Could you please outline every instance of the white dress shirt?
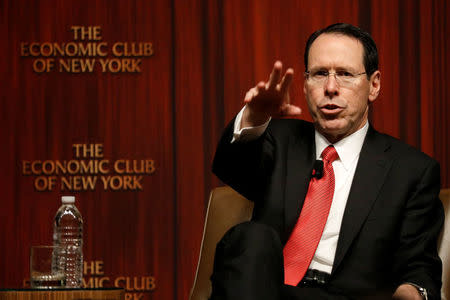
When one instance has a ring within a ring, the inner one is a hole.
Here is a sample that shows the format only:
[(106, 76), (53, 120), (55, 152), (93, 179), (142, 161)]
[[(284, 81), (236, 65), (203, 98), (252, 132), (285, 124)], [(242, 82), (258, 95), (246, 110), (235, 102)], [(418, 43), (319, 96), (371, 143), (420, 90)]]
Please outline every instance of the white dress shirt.
[[(345, 208), (359, 156), (364, 140), (368, 130), (368, 121), (362, 128), (352, 134), (333, 144), (339, 156), (339, 158), (332, 163), (335, 175), (335, 190), (330, 210), (324, 230), (309, 268), (319, 270), (327, 273), (331, 273), (335, 255), (340, 229)], [(263, 134), (269, 124), (270, 119), (263, 125), (255, 127), (240, 128), (244, 107), (235, 118), (233, 137), (231, 142), (238, 141), (249, 141), (255, 139)], [(332, 144), (316, 130), (315, 133), (316, 157), (319, 161), (322, 152), (327, 146)]]

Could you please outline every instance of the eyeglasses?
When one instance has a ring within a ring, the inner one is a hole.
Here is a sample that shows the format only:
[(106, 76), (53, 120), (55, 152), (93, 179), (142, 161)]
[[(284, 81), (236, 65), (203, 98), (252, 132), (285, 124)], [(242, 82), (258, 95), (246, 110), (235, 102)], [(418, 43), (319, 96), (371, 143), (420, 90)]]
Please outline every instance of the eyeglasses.
[(325, 70), (311, 70), (313, 71), (308, 71), (304, 73), (308, 83), (315, 86), (323, 86), (326, 81), (328, 80), (329, 76), (334, 76), (336, 81), (340, 87), (350, 87), (354, 85), (358, 82), (359, 76), (367, 73), (365, 72), (354, 74), (350, 72), (345, 70), (341, 70), (334, 72), (329, 72)]

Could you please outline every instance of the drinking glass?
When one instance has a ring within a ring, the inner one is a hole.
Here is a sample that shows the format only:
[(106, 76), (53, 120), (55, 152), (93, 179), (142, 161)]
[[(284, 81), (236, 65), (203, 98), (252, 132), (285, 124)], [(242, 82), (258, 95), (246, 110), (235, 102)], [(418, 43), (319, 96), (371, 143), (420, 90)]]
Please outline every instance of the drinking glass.
[(65, 280), (63, 260), (58, 258), (63, 251), (59, 246), (32, 246), (30, 254), (30, 283), (32, 288), (41, 289), (59, 289), (65, 287)]

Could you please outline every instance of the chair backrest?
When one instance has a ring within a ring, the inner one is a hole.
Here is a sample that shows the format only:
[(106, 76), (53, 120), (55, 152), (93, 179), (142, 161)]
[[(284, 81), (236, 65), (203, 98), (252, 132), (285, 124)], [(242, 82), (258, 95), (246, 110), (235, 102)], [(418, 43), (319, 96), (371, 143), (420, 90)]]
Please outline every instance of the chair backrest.
[(444, 208), (445, 216), (445, 220), (438, 245), (439, 255), (442, 261), (443, 267), (442, 282), (441, 297), (443, 300), (450, 299), (450, 189), (443, 189), (440, 194), (440, 198), (443, 204)]
[(211, 293), (211, 286), (210, 277), (212, 273), (215, 252), (217, 243), (231, 227), (238, 224), (251, 219), (253, 208), (253, 203), (229, 187), (222, 187), (216, 188), (211, 192), (207, 211), (206, 215), (202, 241), (197, 269), (193, 287), (191, 291), (190, 300), (207, 300)]

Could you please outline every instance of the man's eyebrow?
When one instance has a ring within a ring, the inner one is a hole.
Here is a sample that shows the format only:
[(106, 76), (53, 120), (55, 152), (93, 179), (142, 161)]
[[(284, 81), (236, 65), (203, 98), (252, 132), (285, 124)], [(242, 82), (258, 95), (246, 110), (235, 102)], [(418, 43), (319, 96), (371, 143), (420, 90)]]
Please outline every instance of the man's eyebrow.
[(328, 70), (326, 71), (333, 70), (340, 71), (344, 70), (349, 71), (358, 71), (352, 66), (336, 66), (329, 68), (331, 67), (321, 66), (314, 66), (309, 69), (310, 70), (315, 70), (313, 71), (322, 70)]

